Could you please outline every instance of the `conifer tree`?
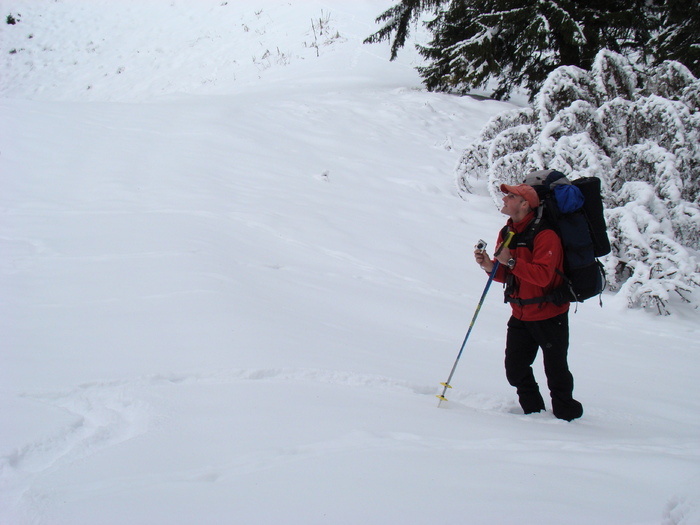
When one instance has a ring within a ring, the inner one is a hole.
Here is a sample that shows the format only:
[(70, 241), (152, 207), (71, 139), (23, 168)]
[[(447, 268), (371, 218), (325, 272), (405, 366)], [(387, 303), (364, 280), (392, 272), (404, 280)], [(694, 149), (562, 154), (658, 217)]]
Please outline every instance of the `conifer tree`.
[(663, 4), (655, 8), (659, 21), (660, 29), (649, 45), (658, 63), (667, 60), (675, 60), (685, 65), (696, 77), (700, 77), (700, 10), (696, 3), (694, 7), (685, 0), (664, 0)]
[(374, 43), (391, 39), (391, 35), (394, 34), (394, 39), (391, 45), (391, 61), (397, 57), (399, 49), (403, 47), (410, 33), (410, 28), (412, 24), (416, 23), (422, 14), (427, 11), (433, 9), (437, 11), (440, 6), (447, 2), (444, 0), (400, 0), (399, 3), (393, 6), (377, 17), (376, 23), (386, 23), (381, 29), (366, 39), (363, 43)]
[(418, 49), (429, 64), (418, 69), (429, 90), (463, 93), (488, 86), (492, 82), (497, 81), (492, 97), (507, 99), (514, 89), (524, 86), (532, 96), (537, 91), (548, 74), (561, 64), (590, 68), (598, 51), (604, 48), (625, 55), (636, 54), (643, 57), (649, 52), (648, 42), (655, 27), (659, 25), (664, 11), (660, 8), (653, 12), (648, 0), (558, 0), (542, 1), (507, 0), (402, 0), (376, 19), (385, 26), (365, 40), (369, 43), (392, 39), (392, 60), (406, 41), (411, 24), (416, 23), (422, 14), (432, 10), (434, 18), (426, 23), (433, 40)]

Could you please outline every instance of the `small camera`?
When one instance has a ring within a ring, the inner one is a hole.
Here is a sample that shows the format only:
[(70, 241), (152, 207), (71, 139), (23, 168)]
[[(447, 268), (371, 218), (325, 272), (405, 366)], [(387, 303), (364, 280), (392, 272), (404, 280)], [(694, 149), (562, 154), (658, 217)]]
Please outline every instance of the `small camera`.
[(479, 240), (477, 244), (475, 246), (475, 250), (482, 252), (484, 251), (487, 245), (487, 243), (483, 240)]

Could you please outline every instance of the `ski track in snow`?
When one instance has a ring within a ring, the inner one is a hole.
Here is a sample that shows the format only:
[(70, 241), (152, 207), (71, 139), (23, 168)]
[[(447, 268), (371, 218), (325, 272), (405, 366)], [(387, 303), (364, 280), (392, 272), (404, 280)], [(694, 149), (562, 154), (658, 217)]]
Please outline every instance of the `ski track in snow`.
[[(440, 389), (383, 376), (331, 370), (279, 368), (253, 368), (206, 374), (158, 374), (132, 380), (87, 383), (67, 392), (24, 394), (25, 398), (50, 405), (70, 413), (75, 420), (61, 431), (40, 441), (25, 445), (0, 459), (0, 479), (5, 497), (11, 493), (18, 494), (28, 487), (33, 476), (78, 460), (148, 432), (149, 425), (157, 416), (147, 399), (153, 391), (185, 385), (221, 385), (246, 382), (289, 382), (309, 384), (324, 384), (359, 388), (391, 393), (433, 397)], [(332, 441), (299, 446), (277, 455), (265, 451), (237, 459), (236, 464), (221, 465), (223, 471), (265, 468), (285, 456), (310, 456), (357, 448), (396, 448), (398, 441), (405, 448), (432, 448), (458, 450), (469, 448), (500, 450), (547, 450), (552, 446), (550, 441), (515, 441), (509, 438), (480, 441), (457, 439), (426, 439), (422, 436), (390, 432), (373, 434), (359, 434)], [(451, 408), (474, 410), (484, 414), (520, 417), (524, 420), (547, 424), (564, 424), (549, 413), (526, 416), (519, 413), (512, 399), (450, 390), (447, 395)], [(564, 451), (609, 451), (619, 453), (650, 453), (681, 457), (699, 453), (692, 445), (669, 447), (667, 443), (658, 445), (619, 443), (603, 440), (599, 442), (572, 442), (564, 445)], [(619, 419), (620, 414), (598, 412), (592, 416), (600, 419)]]
[(75, 417), (75, 421), (58, 434), (25, 446), (0, 459), (0, 479), (6, 482), (9, 478), (38, 473), (61, 463), (75, 460), (147, 432), (152, 410), (148, 403), (142, 399), (149, 390), (180, 385), (217, 385), (248, 381), (287, 381), (332, 384), (422, 395), (433, 395), (437, 389), (380, 376), (358, 374), (347, 372), (300, 369), (271, 368), (267, 369), (249, 369), (211, 374), (180, 374), (156, 375), (130, 380), (87, 383), (67, 392), (52, 393), (24, 394), (25, 398), (50, 405), (69, 413)]
[[(319, 433), (306, 434), (292, 443), (269, 443), (233, 451), (213, 463), (207, 461), (174, 466), (165, 471), (106, 477), (99, 482), (100, 491), (147, 490), (172, 483), (187, 484), (232, 483), (245, 476), (327, 457), (339, 457), (354, 453), (434, 452), (451, 451), (472, 457), (486, 455), (538, 457), (557, 451), (565, 457), (613, 457), (621, 465), (632, 465), (660, 457), (679, 462), (700, 457), (696, 444), (661, 438), (655, 441), (631, 438), (637, 428), (655, 424), (640, 415), (626, 416), (611, 409), (592, 408), (588, 413), (586, 420), (575, 424), (590, 428), (585, 438), (567, 441), (568, 433), (557, 434), (556, 424), (563, 431), (569, 424), (556, 419), (550, 412), (526, 416), (520, 412), (513, 397), (470, 392), (456, 388), (448, 391), (448, 405), (438, 410), (435, 395), (442, 389), (437, 385), (427, 385), (376, 374), (327, 369), (274, 367), (233, 369), (207, 373), (165, 373), (120, 380), (84, 383), (68, 391), (24, 393), (23, 398), (65, 411), (72, 421), (53, 434), (18, 448), (0, 459), (0, 515), (22, 517), (22, 523), (49, 523), (57, 503), (55, 489), (48, 489), (43, 478), (73, 467), (87, 457), (105, 454), (111, 448), (154, 431), (163, 423), (168, 429), (172, 400), (190, 396), (191, 389), (255, 383), (265, 398), (264, 384), (314, 387), (329, 386), (342, 396), (348, 395), (346, 388), (360, 392), (368, 390), (400, 409), (408, 396), (410, 404), (430, 413), (470, 421), (490, 419), (492, 429), (498, 429), (499, 418), (508, 426), (516, 419), (531, 429), (545, 424), (548, 429), (540, 437), (528, 432), (519, 439), (509, 435), (434, 435), (429, 419), (424, 433), (419, 426), (408, 431), (380, 423), (374, 428), (325, 428)], [(689, 494), (676, 494), (665, 502), (664, 525), (686, 524), (684, 516), (691, 515), (697, 507)], [(605, 431), (627, 426), (627, 434), (613, 439)], [(235, 405), (225, 419), (233, 421), (240, 415)]]
[(75, 417), (75, 422), (58, 434), (37, 443), (29, 444), (3, 457), (0, 461), (0, 476), (5, 480), (14, 475), (38, 473), (60, 463), (77, 459), (147, 432), (151, 411), (149, 404), (141, 399), (147, 390), (179, 385), (216, 385), (247, 381), (286, 381), (333, 384), (423, 395), (434, 395), (436, 388), (416, 385), (386, 377), (324, 370), (271, 368), (273, 369), (250, 369), (206, 375), (188, 374), (155, 375), (128, 381), (99, 382), (83, 384), (69, 392), (32, 394), (24, 394), (25, 398), (50, 405), (66, 411)]
[[(0, 506), (10, 507), (23, 500), (29, 513), (36, 518), (46, 496), (33, 488), (33, 479), (45, 472), (57, 469), (148, 432), (149, 424), (161, 415), (155, 413), (147, 399), (153, 391), (185, 385), (217, 385), (254, 381), (268, 381), (330, 384), (425, 396), (434, 394), (437, 389), (381, 376), (328, 370), (271, 368), (267, 369), (246, 369), (210, 374), (163, 374), (128, 380), (86, 383), (68, 392), (23, 394), (24, 398), (46, 404), (69, 413), (74, 420), (60, 431), (39, 441), (25, 445), (0, 458)], [(214, 470), (197, 468), (190, 472), (181, 472), (175, 476), (181, 480), (217, 481), (225, 472), (243, 473), (268, 468), (281, 461), (326, 454), (341, 450), (395, 446), (395, 436), (361, 436), (353, 435), (332, 442), (311, 444), (272, 452), (265, 450), (237, 457), (235, 461), (220, 465)]]

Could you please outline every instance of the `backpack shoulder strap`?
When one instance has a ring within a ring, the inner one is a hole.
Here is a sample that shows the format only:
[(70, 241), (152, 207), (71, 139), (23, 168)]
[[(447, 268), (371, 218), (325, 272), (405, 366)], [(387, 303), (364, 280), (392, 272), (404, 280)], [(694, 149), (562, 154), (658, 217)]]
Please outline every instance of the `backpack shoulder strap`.
[[(522, 232), (515, 234), (510, 244), (511, 247), (525, 247), (531, 251), (532, 251), (534, 244), (534, 239), (537, 234), (544, 229), (550, 229), (544, 215), (543, 206), (539, 206), (534, 217)], [(508, 226), (506, 225), (501, 233), (504, 239), (508, 231)]]

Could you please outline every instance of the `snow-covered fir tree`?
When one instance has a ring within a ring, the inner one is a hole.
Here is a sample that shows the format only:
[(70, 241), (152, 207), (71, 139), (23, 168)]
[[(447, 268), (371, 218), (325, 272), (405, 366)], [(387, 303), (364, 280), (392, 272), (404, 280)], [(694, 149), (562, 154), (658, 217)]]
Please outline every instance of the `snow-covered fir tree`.
[(674, 60), (683, 63), (696, 77), (700, 75), (700, 11), (696, 3), (694, 8), (685, 0), (663, 0), (659, 5), (655, 5), (650, 9), (658, 19), (660, 28), (649, 44), (657, 60)]
[(648, 22), (636, 15), (643, 3), (636, 0), (621, 2), (612, 1), (599, 4), (567, 2), (523, 2), (519, 0), (481, 0), (465, 2), (450, 2), (427, 26), (434, 38), (427, 46), (419, 46), (420, 53), (429, 61), (429, 66), (418, 68), (427, 88), (431, 90), (466, 93), (476, 88), (485, 88), (491, 82), (498, 81), (492, 95), (496, 99), (507, 98), (515, 88), (523, 87), (531, 94), (536, 93), (549, 73), (562, 64), (589, 68), (601, 46), (620, 51), (638, 48), (637, 42), (648, 37)]
[(700, 285), (700, 105), (700, 83), (682, 63), (667, 61), (655, 67), (640, 68), (614, 52), (602, 50), (590, 70), (564, 65), (551, 73), (529, 107), (515, 109), (496, 116), (482, 130), (478, 139), (464, 153), (458, 168), (458, 180), (461, 190), (468, 192), (485, 182), (495, 202), (500, 203), (500, 183), (521, 183), (526, 173), (539, 169), (557, 169), (572, 178), (595, 176), (602, 180), (607, 223), (613, 252), (604, 258), (609, 287), (625, 295), (630, 306), (652, 307), (667, 315), (673, 298), (696, 304), (697, 290)]
[(561, 0), (530, 2), (519, 0), (401, 0), (376, 19), (384, 26), (365, 41), (369, 43), (392, 39), (391, 54), (392, 60), (405, 42), (412, 26), (425, 12), (432, 12), (433, 18), (425, 23), (433, 39), (426, 45), (418, 46), (419, 51), (427, 60), (427, 65), (418, 68), (428, 90), (466, 93), (477, 88), (493, 88), (492, 97), (507, 99), (513, 90), (522, 87), (532, 94), (537, 92), (549, 73), (561, 64), (590, 68), (598, 51), (603, 47), (625, 54), (644, 56), (652, 49), (647, 43), (654, 29), (664, 20), (662, 8), (652, 13), (648, 0), (609, 0), (605, 2), (574, 2)]

